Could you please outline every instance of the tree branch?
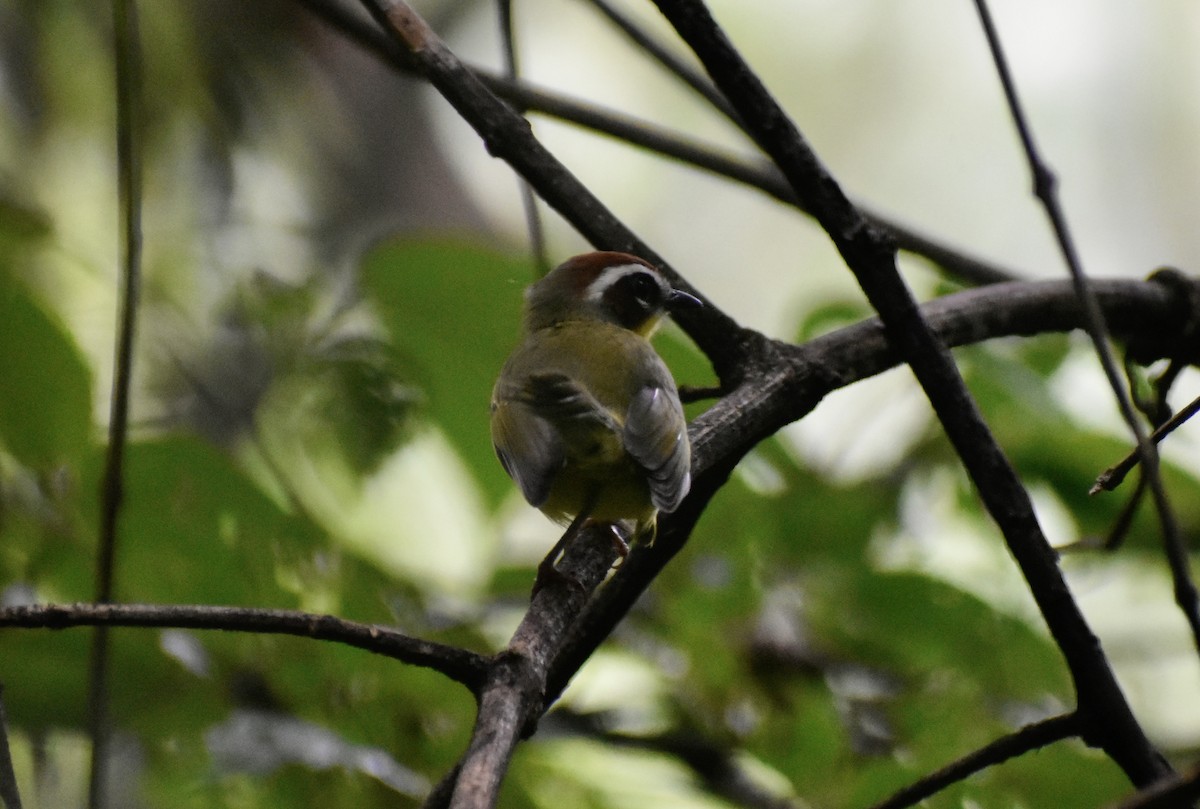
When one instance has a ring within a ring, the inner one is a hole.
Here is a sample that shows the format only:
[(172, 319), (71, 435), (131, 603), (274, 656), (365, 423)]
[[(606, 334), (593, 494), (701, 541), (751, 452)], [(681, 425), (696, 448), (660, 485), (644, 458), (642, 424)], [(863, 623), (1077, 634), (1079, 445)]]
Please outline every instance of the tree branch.
[(553, 578), (535, 593), (529, 609), (505, 650), (492, 661), (480, 694), (477, 718), (470, 743), (462, 759), (434, 790), (426, 804), (431, 807), (448, 805), (460, 809), (481, 809), (494, 806), (513, 751), (521, 738), (532, 733), (543, 704), (549, 667), (566, 634), (589, 597), (607, 575), (618, 554), (605, 526), (589, 524), (571, 540), (558, 567), (561, 575)]
[(1079, 717), (1072, 713), (1048, 718), (1023, 727), (926, 776), (875, 805), (870, 809), (904, 809), (922, 801), (986, 768), (1000, 764), (1010, 759), (1077, 735), (1080, 729)]
[(1152, 783), (1171, 769), (1146, 738), (1125, 699), (1105, 655), (1063, 579), (1056, 556), (1041, 530), (1029, 496), (982, 418), (945, 346), (931, 332), (897, 270), (891, 245), (853, 206), (787, 115), (734, 48), (700, 1), (696, 0), (655, 0), (658, 7), (699, 57), (713, 80), (752, 128), (750, 133), (772, 158), (829, 235), (883, 321), (891, 341), (917, 377), (990, 515), (999, 527), (1072, 674), (1085, 724), (1084, 740), (1105, 750), (1138, 786)]
[[(783, 377), (774, 376), (765, 382), (753, 376), (692, 422), (689, 429), (693, 453), (693, 489), (679, 511), (661, 518), (659, 534), (652, 548), (634, 548), (621, 570), (588, 606), (552, 669), (548, 691), (548, 705), (562, 692), (570, 678), (619, 623), (683, 544), (691, 527), (711, 497), (746, 453), (765, 437), (804, 417), (832, 392), (897, 366), (902, 360), (879, 319), (875, 318), (837, 330), (798, 346), (776, 346)], [(923, 316), (941, 341), (950, 347), (974, 344), (1001, 337), (1072, 331), (1082, 328), (1084, 314), (1070, 282), (1064, 280), (996, 285), (945, 296), (922, 306)], [(1153, 281), (1096, 281), (1096, 294), (1113, 332), (1118, 335), (1181, 334), (1191, 321), (1188, 295)]]
[[(1089, 491), (1090, 494), (1096, 494), (1102, 491), (1113, 491), (1121, 484), (1129, 472), (1137, 466), (1141, 459), (1140, 453), (1136, 449), (1121, 460), (1101, 473)], [(1157, 444), (1193, 417), (1200, 411), (1200, 397), (1197, 397), (1166, 421), (1149, 436), (1150, 441)]]
[(740, 373), (739, 341), (730, 339), (730, 335), (744, 332), (736, 323), (686, 281), (605, 207), (601, 201), (534, 137), (527, 121), (490, 91), (469, 68), (462, 64), (421, 18), (408, 4), (399, 0), (361, 0), (391, 36), (408, 49), (423, 74), (483, 140), (489, 153), (505, 161), (536, 190), (540, 197), (596, 247), (633, 253), (660, 267), (673, 284), (699, 297), (705, 305), (680, 314), (676, 319), (709, 359), (721, 379)]
[(1188, 809), (1194, 806), (1196, 801), (1200, 800), (1200, 766), (1193, 766), (1191, 771), (1182, 776), (1173, 775), (1151, 786), (1141, 790), (1126, 800), (1112, 806), (1111, 809)]
[(487, 658), (460, 648), (411, 637), (385, 626), (361, 623), (332, 616), (285, 610), (219, 606), (75, 603), (70, 604), (22, 605), (0, 609), (0, 627), (40, 628), (56, 630), (80, 626), (154, 627), (289, 635), (336, 642), (395, 659), (405, 663), (435, 670), (478, 694), (487, 668)]

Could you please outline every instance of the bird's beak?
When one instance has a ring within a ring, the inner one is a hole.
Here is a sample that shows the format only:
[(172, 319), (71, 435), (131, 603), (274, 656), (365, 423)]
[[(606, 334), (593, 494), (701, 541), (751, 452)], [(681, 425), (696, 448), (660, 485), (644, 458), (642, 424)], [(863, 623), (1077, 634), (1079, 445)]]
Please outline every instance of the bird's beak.
[(704, 306), (702, 301), (695, 296), (687, 292), (677, 289), (672, 289), (668, 295), (665, 304), (665, 308), (670, 311), (700, 307)]

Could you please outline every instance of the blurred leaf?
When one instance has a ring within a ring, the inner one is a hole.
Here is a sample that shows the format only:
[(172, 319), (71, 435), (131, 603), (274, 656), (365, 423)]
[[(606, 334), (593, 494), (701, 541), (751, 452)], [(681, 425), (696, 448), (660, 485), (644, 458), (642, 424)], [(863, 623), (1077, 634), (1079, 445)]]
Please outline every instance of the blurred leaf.
[(1022, 620), (1004, 615), (976, 597), (936, 579), (913, 573), (881, 573), (843, 567), (810, 571), (806, 578), (806, 590), (811, 595), (806, 612), (814, 631), (841, 656), (908, 678), (925, 678), (953, 673), (957, 677), (967, 677), (978, 689), (978, 698), (996, 704), (1002, 700), (1040, 701), (1048, 695), (1069, 696), (1069, 684), (1057, 649)]
[(798, 343), (803, 343), (821, 335), (866, 319), (873, 315), (873, 311), (865, 302), (856, 300), (841, 300), (818, 305), (807, 312), (798, 330), (796, 339)]
[[(225, 454), (195, 437), (180, 435), (131, 444), (126, 450), (125, 485), (127, 492), (120, 520), (118, 591), (124, 599), (161, 603), (250, 604), (262, 606), (298, 606), (300, 594), (281, 587), (281, 570), (310, 570), (312, 557), (321, 551), (319, 529), (301, 517), (288, 514), (264, 494)], [(339, 589), (332, 576), (325, 581), (309, 578), (308, 587)], [(99, 467), (84, 478), (99, 481)]]
[(412, 413), (421, 401), (420, 391), (402, 382), (399, 359), (386, 343), (369, 337), (358, 336), (339, 339), (324, 347), (320, 355), (306, 364), (303, 370), (309, 387), (320, 393), (312, 416), (335, 433), (339, 446), (356, 471), (363, 476), (371, 473), (400, 443), (411, 420)]
[(366, 258), (362, 270), (364, 284), (400, 351), (412, 360), (419, 384), (428, 396), (428, 416), (441, 426), (494, 504), (513, 490), (493, 454), (488, 423), (488, 410), (492, 385), (503, 363), (519, 337), (523, 289), (532, 278), (532, 265), (488, 248), (453, 242), (398, 242), (382, 246)]
[(0, 271), (0, 323), (4, 323), (4, 339), (0, 341), (0, 442), (21, 461), (30, 466), (43, 468), (72, 459), (79, 459), (88, 448), (91, 434), (91, 375), (68, 334), (8, 273)]

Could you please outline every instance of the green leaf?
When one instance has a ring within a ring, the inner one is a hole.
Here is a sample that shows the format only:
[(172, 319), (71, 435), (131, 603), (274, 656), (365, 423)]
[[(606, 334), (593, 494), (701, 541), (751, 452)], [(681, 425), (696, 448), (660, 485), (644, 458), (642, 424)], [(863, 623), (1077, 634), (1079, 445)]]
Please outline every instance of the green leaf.
[(89, 446), (91, 431), (91, 374), (65, 329), (17, 282), (6, 273), (0, 270), (0, 323), (4, 324), (4, 336), (0, 343), (0, 442), (20, 461), (34, 468), (44, 468), (82, 457)]
[(428, 396), (427, 415), (441, 426), (494, 503), (513, 490), (493, 454), (488, 423), (488, 409), (492, 385), (505, 359), (519, 337), (522, 290), (534, 276), (531, 264), (488, 248), (453, 242), (400, 242), (382, 246), (367, 258), (363, 267), (363, 282), (400, 351), (412, 360), (419, 384)]

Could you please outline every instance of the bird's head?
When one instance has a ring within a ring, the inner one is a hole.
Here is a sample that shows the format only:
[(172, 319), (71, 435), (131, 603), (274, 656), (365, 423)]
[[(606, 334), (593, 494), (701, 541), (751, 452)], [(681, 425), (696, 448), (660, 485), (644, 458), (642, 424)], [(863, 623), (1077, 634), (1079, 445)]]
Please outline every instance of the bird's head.
[(526, 328), (531, 332), (569, 320), (601, 320), (627, 328), (647, 337), (654, 331), (663, 316), (677, 308), (700, 305), (700, 301), (693, 295), (674, 288), (654, 266), (633, 255), (617, 252), (593, 252), (570, 258), (528, 288), (526, 295)]

